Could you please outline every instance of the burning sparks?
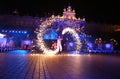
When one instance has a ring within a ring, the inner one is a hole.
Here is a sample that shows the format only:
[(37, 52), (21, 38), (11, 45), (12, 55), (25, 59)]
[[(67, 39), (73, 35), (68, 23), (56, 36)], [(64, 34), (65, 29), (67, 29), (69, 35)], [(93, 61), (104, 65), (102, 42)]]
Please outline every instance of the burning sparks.
[[(52, 19), (48, 18), (48, 19), (41, 23), (40, 27), (38, 27), (40, 28), (36, 30), (37, 36), (37, 43), (40, 48), (43, 52), (44, 54), (51, 55), (57, 54), (59, 51), (59, 49), (58, 48), (54, 50), (52, 50), (46, 46), (44, 41), (43, 36), (45, 34), (47, 27), (50, 27), (52, 23)], [(73, 34), (75, 40), (76, 46), (76, 54), (79, 53), (79, 52), (81, 48), (81, 43), (79, 37), (79, 36), (75, 30), (71, 28), (65, 28), (65, 30), (64, 28), (62, 32), (63, 36), (66, 32), (72, 33), (70, 34)]]
[(73, 34), (75, 40), (76, 46), (76, 54), (80, 52), (81, 47), (81, 43), (79, 37), (79, 36), (75, 30), (71, 28), (68, 27), (68, 28), (63, 29), (62, 33), (63, 35), (68, 32), (72, 34)]
[(51, 55), (57, 54), (59, 50), (58, 49), (52, 50), (48, 48), (45, 44), (43, 37), (44, 33), (45, 34), (47, 27), (51, 26), (52, 21), (50, 20), (52, 19), (48, 19), (43, 22), (42, 23), (36, 33), (37, 33), (37, 43), (40, 48), (43, 52), (44, 54)]

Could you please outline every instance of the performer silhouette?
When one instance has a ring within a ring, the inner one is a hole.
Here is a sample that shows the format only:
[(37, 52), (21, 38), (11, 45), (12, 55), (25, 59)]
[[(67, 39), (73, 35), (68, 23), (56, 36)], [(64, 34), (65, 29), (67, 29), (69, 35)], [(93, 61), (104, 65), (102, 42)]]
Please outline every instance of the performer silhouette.
[(57, 47), (59, 50), (60, 55), (61, 54), (62, 48), (62, 43), (61, 45), (62, 38), (59, 36), (58, 35), (57, 42)]

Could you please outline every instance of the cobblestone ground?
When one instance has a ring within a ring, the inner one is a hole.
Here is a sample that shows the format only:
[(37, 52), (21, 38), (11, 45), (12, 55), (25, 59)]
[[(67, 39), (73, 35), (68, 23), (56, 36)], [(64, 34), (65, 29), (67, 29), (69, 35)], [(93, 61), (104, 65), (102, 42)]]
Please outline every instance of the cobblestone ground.
[(120, 57), (118, 56), (99, 55), (67, 55), (69, 54), (62, 55), (48, 56), (40, 54), (16, 54), (0, 53), (0, 79), (120, 79)]

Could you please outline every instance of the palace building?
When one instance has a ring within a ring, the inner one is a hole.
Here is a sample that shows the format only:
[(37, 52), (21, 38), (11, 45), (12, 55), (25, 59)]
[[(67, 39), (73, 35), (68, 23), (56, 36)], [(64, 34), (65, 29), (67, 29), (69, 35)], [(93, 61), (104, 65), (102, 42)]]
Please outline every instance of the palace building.
[[(2, 41), (4, 40), (4, 42), (1, 42), (0, 47), (9, 47), (13, 48), (16, 47), (14, 48), (30, 49), (34, 42), (35, 39), (36, 41), (36, 35), (35, 31), (46, 18), (44, 17), (36, 17), (28, 16), (12, 15), (0, 15), (0, 32), (1, 34), (5, 34), (6, 36), (3, 38), (5, 39), (1, 38), (0, 39)], [(51, 27), (51, 28), (46, 29), (48, 30), (44, 36), (44, 39), (53, 40), (55, 40), (64, 28), (69, 27), (74, 28), (78, 33), (79, 35), (80, 33), (81, 38), (87, 35), (85, 35), (85, 32), (84, 34), (86, 26), (85, 28), (86, 23), (85, 18), (76, 18), (76, 15), (75, 10), (72, 9), (71, 6), (67, 6), (69, 7), (63, 9), (63, 15), (61, 16), (62, 15), (54, 16), (56, 15), (51, 15), (52, 21), (53, 21)], [(69, 40), (72, 38), (67, 37), (65, 39)], [(3, 44), (5, 45), (2, 45)]]

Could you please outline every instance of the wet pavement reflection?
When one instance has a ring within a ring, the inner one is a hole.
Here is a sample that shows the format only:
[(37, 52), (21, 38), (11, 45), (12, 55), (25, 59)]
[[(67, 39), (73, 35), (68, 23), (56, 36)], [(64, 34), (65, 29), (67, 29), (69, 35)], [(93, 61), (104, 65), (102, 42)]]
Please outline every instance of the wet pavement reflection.
[(0, 53), (0, 79), (120, 79), (120, 56), (104, 55), (93, 55), (87, 54), (83, 55), (71, 55), (67, 54), (61, 55), (56, 55), (48, 56), (40, 54), (14, 54), (4, 53)]

